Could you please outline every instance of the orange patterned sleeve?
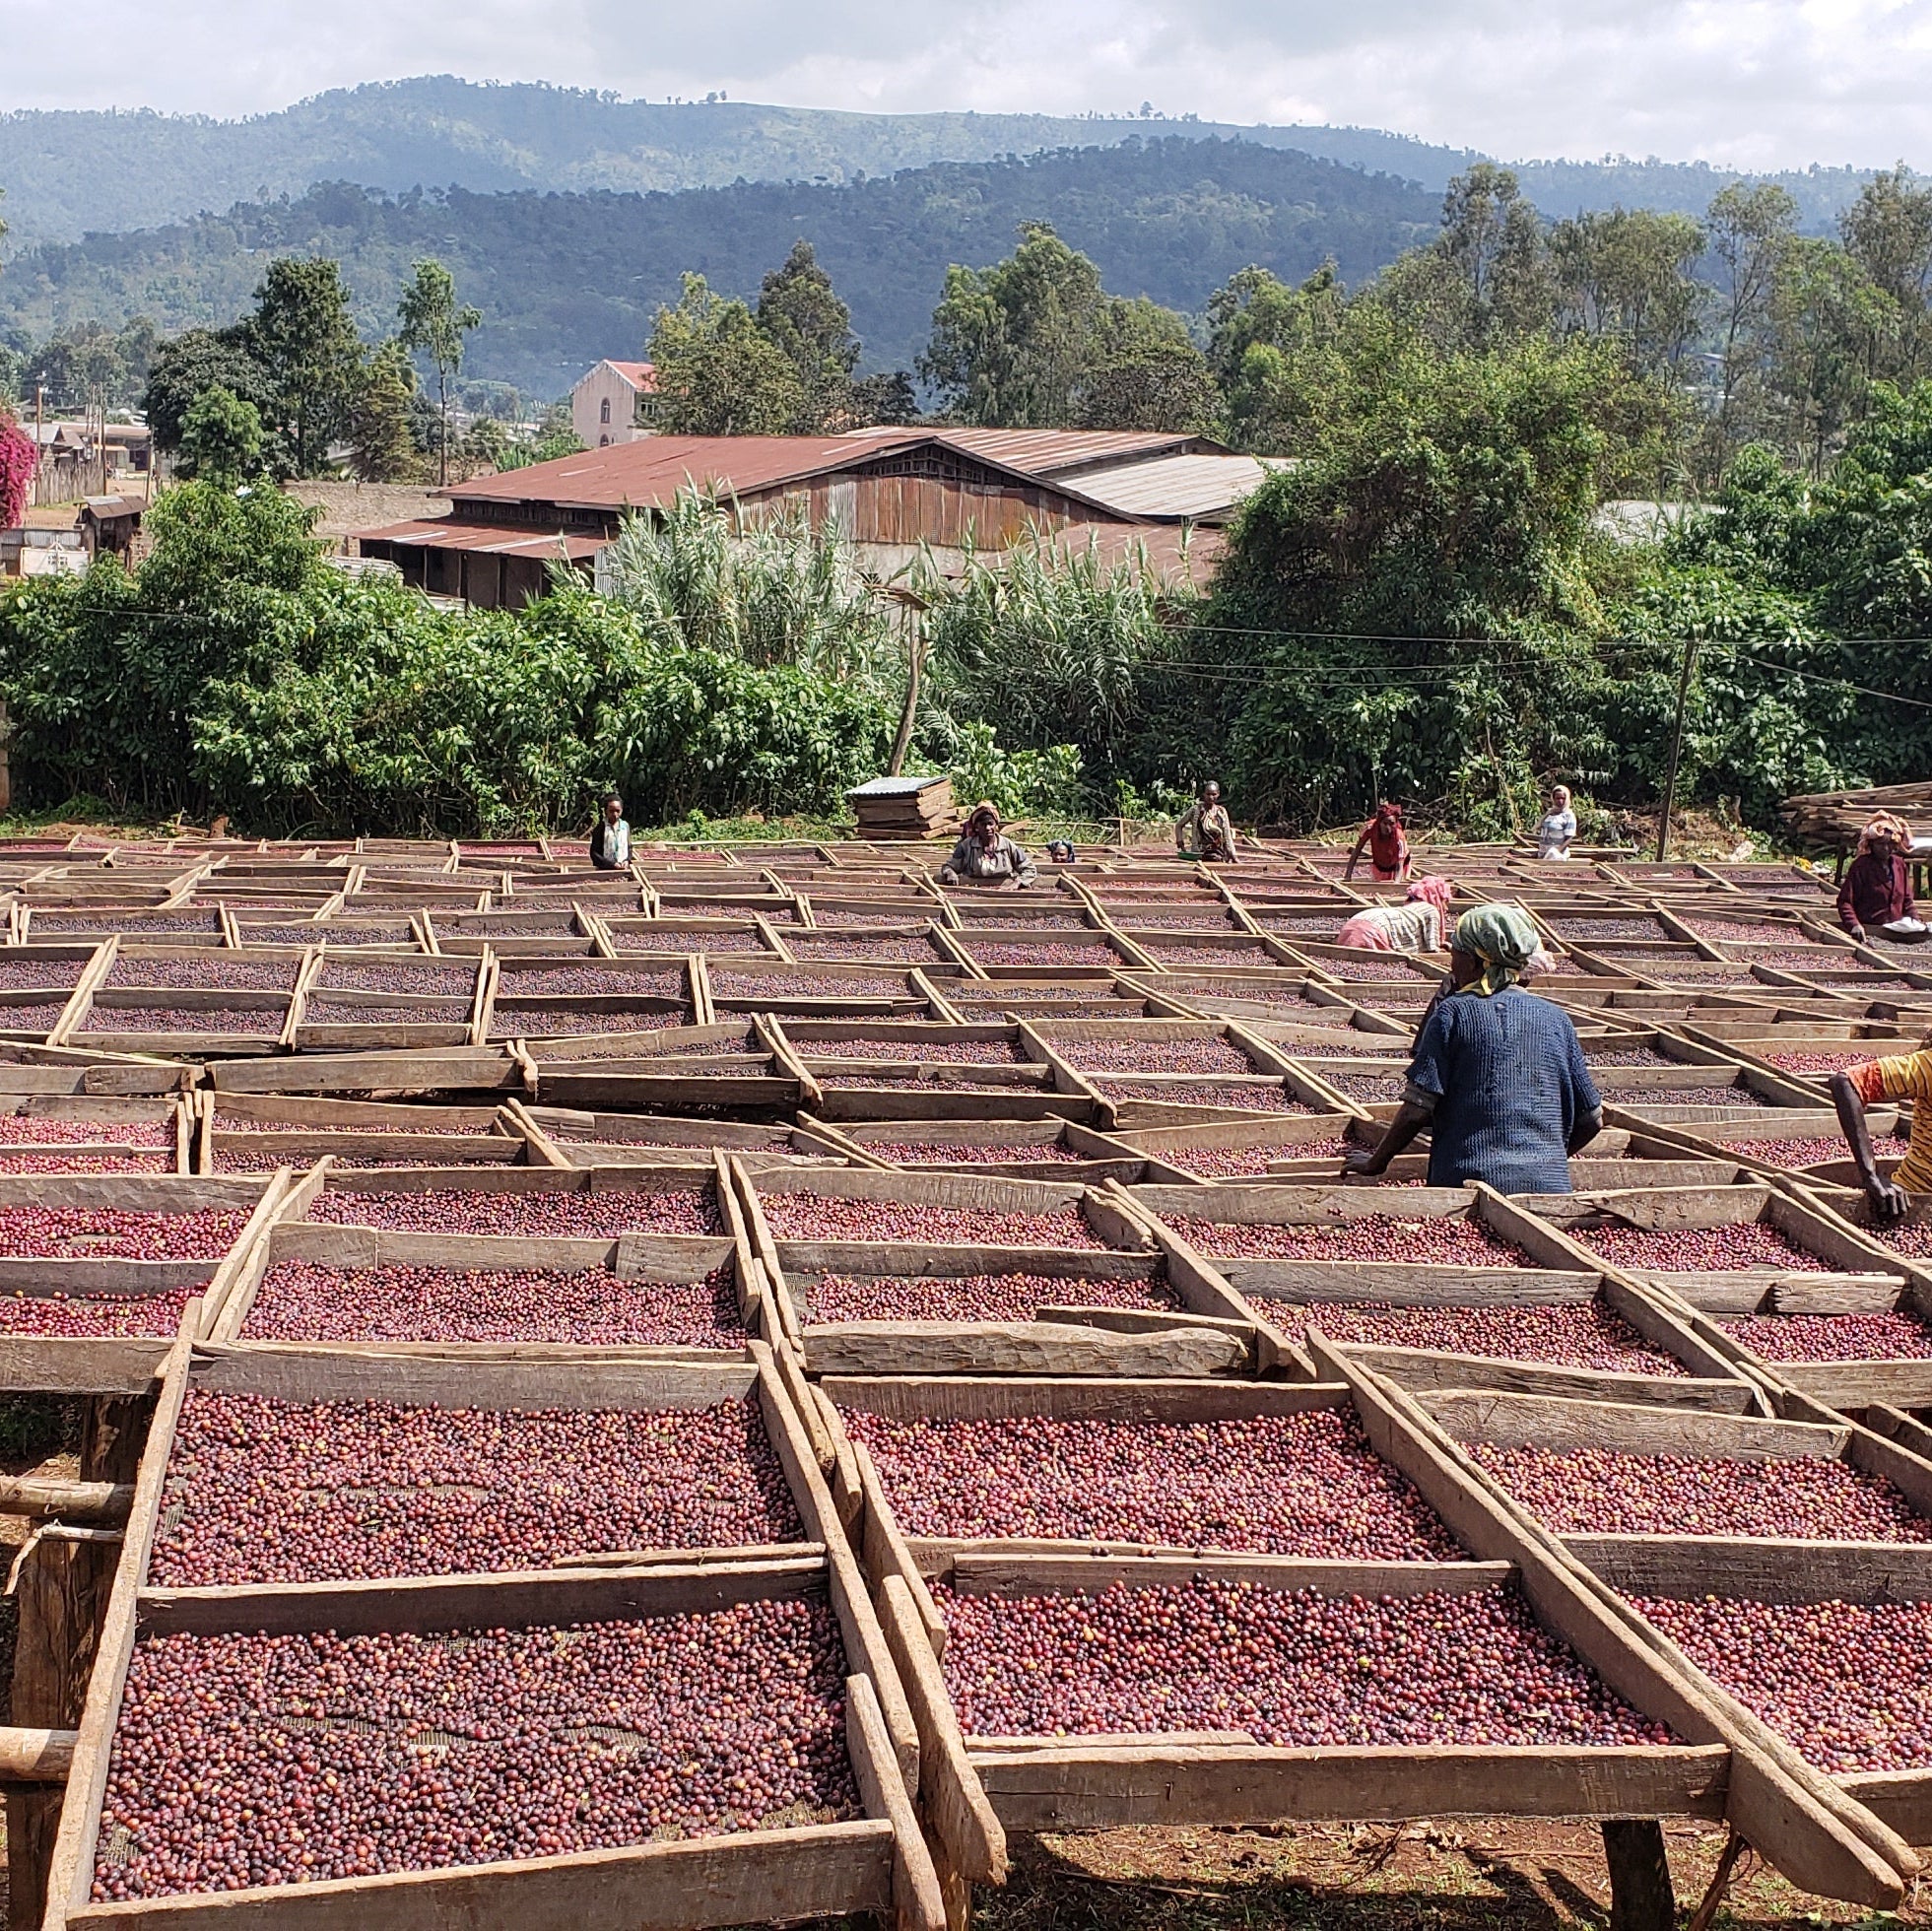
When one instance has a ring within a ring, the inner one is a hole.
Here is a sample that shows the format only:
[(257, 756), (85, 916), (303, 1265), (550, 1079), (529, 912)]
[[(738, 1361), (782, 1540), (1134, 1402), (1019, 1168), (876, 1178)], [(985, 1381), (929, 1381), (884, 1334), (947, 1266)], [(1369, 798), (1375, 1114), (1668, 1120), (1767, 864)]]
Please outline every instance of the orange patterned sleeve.
[(1879, 1061), (1873, 1060), (1846, 1069), (1846, 1077), (1861, 1100), (1867, 1105), (1875, 1104), (1885, 1098), (1883, 1069)]

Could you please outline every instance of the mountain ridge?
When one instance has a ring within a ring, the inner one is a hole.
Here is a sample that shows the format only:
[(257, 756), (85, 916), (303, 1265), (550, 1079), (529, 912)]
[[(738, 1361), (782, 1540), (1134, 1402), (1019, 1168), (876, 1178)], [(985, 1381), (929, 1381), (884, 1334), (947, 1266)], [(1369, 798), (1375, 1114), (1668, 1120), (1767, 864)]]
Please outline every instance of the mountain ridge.
[(1299, 280), (1332, 256), (1347, 281), (1360, 282), (1436, 227), (1436, 197), (1409, 181), (1252, 143), (1168, 138), (994, 163), (945, 163), (844, 185), (752, 183), (652, 194), (446, 191), (386, 196), (348, 182), (154, 230), (24, 250), (0, 272), (0, 338), (38, 338), (70, 322), (147, 314), (164, 330), (227, 322), (244, 310), (268, 261), (282, 253), (328, 254), (341, 262), (366, 336), (393, 333), (396, 297), (419, 255), (443, 258), (486, 319), (467, 346), (465, 374), (554, 397), (599, 357), (640, 355), (658, 303), (676, 300), (683, 271), (703, 272), (721, 292), (751, 298), (797, 238), (809, 239), (851, 308), (868, 369), (909, 366), (925, 338), (951, 262), (988, 263), (1011, 251), (1021, 222), (1044, 218), (1099, 262), (1110, 290), (1196, 311), (1216, 286), (1252, 262)]
[[(1113, 147), (1133, 137), (1234, 139), (1404, 177), (1434, 193), (1480, 154), (1374, 129), (1319, 126), (1249, 126), (1185, 119), (956, 112), (894, 115), (730, 101), (657, 102), (531, 82), (480, 83), (438, 74), (331, 91), (266, 113), (233, 119), (148, 110), (17, 109), (0, 116), (0, 179), (14, 247), (157, 227), (343, 180), (393, 195), (435, 185), (478, 193), (528, 190), (652, 192), (762, 182), (836, 184), (947, 162), (988, 162), (1074, 147)], [(1531, 200), (1555, 216), (1615, 202), (1698, 213), (1727, 180), (1776, 178), (1797, 196), (1807, 228), (1827, 227), (1871, 170), (1824, 166), (1757, 176), (1703, 163), (1613, 159), (1515, 163)]]

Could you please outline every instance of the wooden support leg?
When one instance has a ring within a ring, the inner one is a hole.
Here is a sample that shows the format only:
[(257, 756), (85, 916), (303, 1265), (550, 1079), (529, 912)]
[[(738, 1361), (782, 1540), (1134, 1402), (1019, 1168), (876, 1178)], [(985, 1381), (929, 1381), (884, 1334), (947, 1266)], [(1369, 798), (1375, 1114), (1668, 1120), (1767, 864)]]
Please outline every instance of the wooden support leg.
[(1611, 1931), (1675, 1931), (1676, 1909), (1661, 1824), (1653, 1818), (1605, 1821), (1601, 1827), (1611, 1882)]
[[(17, 1589), (19, 1623), (10, 1718), (14, 1724), (71, 1730), (79, 1723), (120, 1549), (118, 1543), (83, 1543), (49, 1539), (39, 1542), (22, 1567)], [(65, 1789), (56, 1785), (43, 1790), (9, 1790), (6, 1801), (10, 1889), (7, 1931), (37, 1931), (44, 1914), (46, 1879)], [(154, 1403), (146, 1397), (93, 1399), (84, 1418), (80, 1456), (84, 1480), (131, 1483), (135, 1478)]]
[(151, 1396), (98, 1397), (87, 1402), (80, 1448), (81, 1478), (86, 1481), (130, 1484), (135, 1481), (154, 1406)]
[[(73, 1729), (80, 1719), (119, 1545), (49, 1540), (40, 1541), (21, 1569), (17, 1590), (19, 1629), (13, 1689), (13, 1720), (18, 1724)], [(35, 1931), (44, 1915), (46, 1881), (65, 1786), (8, 1792), (9, 1931)]]

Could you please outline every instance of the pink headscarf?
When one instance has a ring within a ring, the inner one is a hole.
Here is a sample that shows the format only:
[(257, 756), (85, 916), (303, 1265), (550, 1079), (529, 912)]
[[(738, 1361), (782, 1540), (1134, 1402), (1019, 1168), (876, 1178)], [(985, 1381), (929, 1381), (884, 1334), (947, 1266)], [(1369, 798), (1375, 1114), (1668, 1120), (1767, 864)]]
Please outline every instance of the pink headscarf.
[(1429, 875), (1410, 883), (1406, 896), (1409, 900), (1422, 900), (1433, 906), (1440, 912), (1446, 912), (1454, 894), (1453, 881), (1438, 875)]

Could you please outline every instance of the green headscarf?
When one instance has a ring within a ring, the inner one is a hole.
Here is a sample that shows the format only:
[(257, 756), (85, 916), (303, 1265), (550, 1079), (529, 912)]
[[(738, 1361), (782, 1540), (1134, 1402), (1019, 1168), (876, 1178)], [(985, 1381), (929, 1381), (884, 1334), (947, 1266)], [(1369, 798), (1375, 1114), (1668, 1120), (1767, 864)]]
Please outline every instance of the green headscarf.
[(1484, 998), (1519, 980), (1540, 944), (1540, 934), (1528, 915), (1519, 907), (1508, 904), (1483, 904), (1462, 914), (1454, 928), (1452, 947), (1480, 959), (1485, 969), (1473, 988)]

